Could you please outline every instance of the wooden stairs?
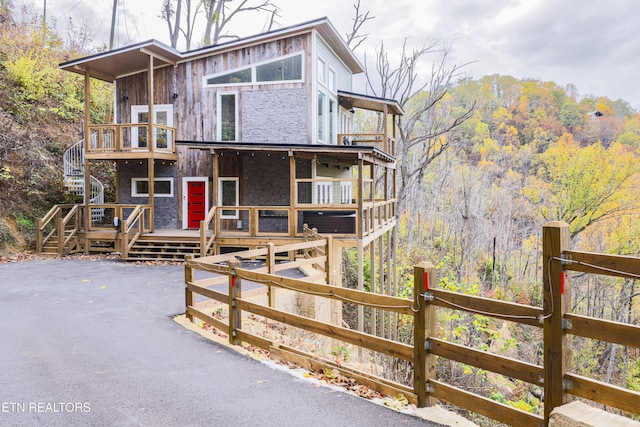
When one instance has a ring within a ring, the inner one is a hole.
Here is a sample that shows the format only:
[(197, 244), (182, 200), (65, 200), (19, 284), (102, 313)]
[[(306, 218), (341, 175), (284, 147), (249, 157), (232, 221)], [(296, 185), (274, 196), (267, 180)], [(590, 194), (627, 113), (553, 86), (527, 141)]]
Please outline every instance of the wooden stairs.
[[(38, 254), (42, 256), (58, 257), (58, 239), (57, 235), (53, 235), (42, 245), (42, 251)], [(78, 242), (78, 238), (76, 237), (70, 240), (64, 249), (64, 252), (67, 254), (77, 252)], [(65, 241), (71, 236), (72, 232), (67, 230), (65, 233)]]
[(200, 244), (199, 237), (181, 236), (159, 236), (154, 233), (140, 236), (129, 250), (126, 258), (122, 259), (126, 261), (156, 261), (160, 260), (175, 261), (183, 261), (185, 256), (191, 254), (198, 256), (200, 255)]

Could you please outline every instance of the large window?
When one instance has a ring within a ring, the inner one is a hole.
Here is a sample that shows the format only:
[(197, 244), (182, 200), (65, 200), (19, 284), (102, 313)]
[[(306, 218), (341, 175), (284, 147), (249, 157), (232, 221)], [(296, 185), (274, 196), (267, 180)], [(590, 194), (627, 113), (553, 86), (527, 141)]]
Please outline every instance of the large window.
[(217, 98), (218, 109), (217, 122), (217, 136), (219, 141), (227, 141), (232, 142), (237, 141), (237, 128), (238, 124), (237, 111), (237, 93), (218, 93)]
[[(167, 178), (154, 178), (154, 197), (173, 197), (174, 191), (174, 179), (169, 177)], [(131, 187), (132, 191), (132, 197), (149, 197), (149, 183), (148, 178), (132, 178), (132, 183)]]
[(318, 57), (316, 65), (317, 84), (316, 127), (317, 141), (322, 143), (337, 144), (338, 103), (337, 102), (337, 76), (335, 70), (322, 59)]
[(256, 82), (268, 82), (289, 81), (302, 80), (302, 55), (296, 55), (255, 66), (256, 76)]
[[(235, 177), (226, 177), (222, 178), (219, 178), (218, 199), (218, 206), (223, 207), (234, 206), (238, 206), (239, 202), (239, 178)], [(232, 209), (222, 209), (220, 212), (220, 218), (225, 219), (239, 219), (238, 210)]]
[(318, 141), (325, 142), (326, 134), (326, 98), (326, 94), (322, 91), (318, 91), (317, 98), (317, 135)]
[(236, 85), (257, 83), (286, 82), (301, 82), (303, 79), (303, 52), (293, 54), (257, 63), (253, 65), (216, 74), (205, 77), (205, 86)]
[(244, 83), (251, 83), (252, 79), (252, 71), (250, 67), (245, 69), (239, 70), (228, 73), (223, 74), (207, 79), (207, 84), (212, 85), (228, 85)]

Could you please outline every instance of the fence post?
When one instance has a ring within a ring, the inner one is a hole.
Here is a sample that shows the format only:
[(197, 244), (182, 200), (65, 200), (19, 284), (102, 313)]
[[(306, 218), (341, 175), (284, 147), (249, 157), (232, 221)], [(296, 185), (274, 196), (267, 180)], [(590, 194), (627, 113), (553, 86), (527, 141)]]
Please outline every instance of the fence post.
[[(275, 244), (272, 242), (268, 242), (267, 247), (267, 259), (268, 273), (274, 275), (275, 273)], [(275, 300), (275, 288), (270, 285), (267, 285), (268, 291), (268, 299), (269, 307), (274, 308), (276, 303)]]
[(127, 219), (122, 219), (121, 222), (120, 239), (121, 251), (120, 249), (122, 259), (125, 260), (128, 258), (129, 247), (128, 230), (129, 225)]
[(237, 342), (236, 333), (236, 329), (241, 329), (241, 311), (236, 307), (237, 301), (236, 301), (241, 295), (241, 279), (236, 274), (235, 268), (241, 264), (236, 261), (229, 261), (229, 287), (228, 292), (229, 302), (229, 340), (230, 344), (235, 345)]
[(193, 306), (193, 292), (187, 288), (187, 285), (193, 282), (194, 276), (194, 272), (193, 268), (189, 264), (190, 260), (194, 258), (193, 254), (188, 254), (184, 256), (185, 262), (184, 278), (185, 282), (185, 309), (186, 317), (189, 321), (193, 323), (194, 319), (192, 314), (189, 314), (188, 309)]
[(415, 313), (414, 330), (414, 391), (417, 396), (418, 407), (433, 406), (437, 403), (432, 389), (428, 386), (428, 382), (435, 379), (435, 356), (427, 350), (429, 338), (435, 335), (436, 327), (436, 320), (435, 305), (429, 303), (423, 295), (436, 286), (436, 268), (431, 263), (423, 262), (414, 267), (414, 305), (419, 311)]
[(333, 270), (334, 266), (333, 265), (333, 236), (330, 235), (326, 237), (327, 242), (325, 249), (325, 254), (326, 258), (325, 265), (326, 283), (330, 285), (334, 285), (336, 283), (333, 279)]
[(570, 242), (569, 225), (563, 222), (549, 222), (543, 226), (543, 277), (544, 293), (543, 310), (545, 314), (544, 325), (544, 415), (545, 425), (548, 425), (550, 415), (553, 409), (566, 403), (571, 399), (565, 392), (564, 374), (570, 371), (571, 361), (571, 354), (567, 336), (564, 332), (563, 324), (564, 314), (570, 311), (571, 297), (571, 290), (570, 277), (565, 275), (562, 260), (563, 251), (568, 250)]

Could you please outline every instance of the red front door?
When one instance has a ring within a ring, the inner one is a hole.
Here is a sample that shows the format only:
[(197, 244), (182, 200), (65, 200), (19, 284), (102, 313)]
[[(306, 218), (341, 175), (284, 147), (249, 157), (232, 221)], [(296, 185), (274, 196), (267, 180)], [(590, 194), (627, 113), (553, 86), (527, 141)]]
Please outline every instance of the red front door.
[(205, 199), (206, 183), (201, 181), (192, 181), (187, 183), (187, 228), (200, 228), (200, 221), (205, 219), (206, 212)]

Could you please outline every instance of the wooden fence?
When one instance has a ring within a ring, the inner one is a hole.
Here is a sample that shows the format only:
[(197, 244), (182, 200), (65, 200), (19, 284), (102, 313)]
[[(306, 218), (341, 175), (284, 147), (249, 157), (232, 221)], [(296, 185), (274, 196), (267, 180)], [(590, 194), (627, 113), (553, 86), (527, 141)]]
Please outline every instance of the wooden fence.
[[(569, 337), (575, 335), (632, 347), (640, 347), (640, 326), (581, 316), (570, 313), (571, 295), (571, 281), (567, 271), (576, 271), (636, 279), (640, 277), (640, 258), (569, 251), (569, 228), (565, 223), (551, 222), (543, 227), (543, 308), (528, 306), (437, 289), (437, 269), (429, 263), (421, 263), (414, 268), (414, 299), (411, 300), (282, 277), (270, 266), (267, 271), (249, 270), (232, 261), (224, 264), (214, 257), (187, 260), (185, 266), (186, 298), (186, 315), (192, 321), (197, 318), (228, 334), (230, 343), (246, 342), (269, 350), (274, 358), (287, 360), (308, 368), (335, 368), (373, 389), (391, 395), (402, 393), (419, 407), (430, 406), (441, 400), (512, 426), (547, 426), (551, 411), (576, 396), (635, 414), (640, 414), (640, 393), (572, 373)], [(252, 302), (241, 294), (243, 280), (395, 313), (413, 318), (413, 346), (279, 310)], [(242, 327), (242, 311), (300, 328), (412, 363), (414, 368), (413, 387), (340, 366), (327, 359), (284, 345), (249, 332)], [(524, 324), (543, 329), (544, 361), (542, 366), (452, 343), (436, 337), (436, 312), (438, 308), (454, 309)], [(436, 357), (445, 358), (536, 385), (544, 388), (544, 414), (533, 414), (458, 388), (439, 380), (436, 374)], [(198, 309), (194, 303), (196, 294), (228, 304), (229, 310), (228, 323)], [(277, 251), (291, 250), (287, 247), (271, 248), (265, 252), (249, 251), (244, 256), (265, 255), (272, 258)], [(195, 279), (197, 270), (217, 274), (214, 278)], [(211, 290), (210, 285), (228, 283), (227, 293)]]

